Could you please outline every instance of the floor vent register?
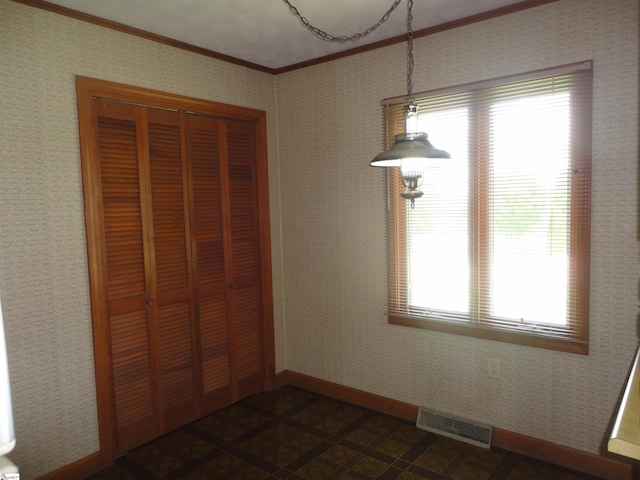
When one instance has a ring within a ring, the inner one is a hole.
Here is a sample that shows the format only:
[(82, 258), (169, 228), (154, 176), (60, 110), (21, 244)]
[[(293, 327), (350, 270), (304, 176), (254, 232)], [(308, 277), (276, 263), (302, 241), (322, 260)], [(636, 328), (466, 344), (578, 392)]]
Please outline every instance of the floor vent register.
[(459, 418), (446, 414), (420, 407), (415, 427), (425, 430), (484, 448), (489, 449), (491, 445), (492, 427), (488, 425), (481, 424), (465, 419)]

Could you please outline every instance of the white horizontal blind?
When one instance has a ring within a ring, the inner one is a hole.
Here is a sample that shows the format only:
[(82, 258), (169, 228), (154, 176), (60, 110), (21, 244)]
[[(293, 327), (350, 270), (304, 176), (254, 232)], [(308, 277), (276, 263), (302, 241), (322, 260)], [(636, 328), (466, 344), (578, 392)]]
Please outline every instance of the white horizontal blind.
[[(425, 322), (436, 328), (456, 328), (462, 333), (535, 345), (539, 338), (553, 340), (542, 346), (585, 352), (588, 336), (589, 251), (590, 225), (591, 63), (584, 63), (418, 95), (421, 131), (426, 131), (435, 147), (450, 151), (452, 158), (425, 172), (423, 186), (424, 196), (416, 200), (414, 210), (399, 196), (402, 188), (397, 169), (389, 169), (388, 182), (389, 314), (392, 319)], [(386, 140), (403, 131), (403, 103), (391, 103), (385, 106)]]

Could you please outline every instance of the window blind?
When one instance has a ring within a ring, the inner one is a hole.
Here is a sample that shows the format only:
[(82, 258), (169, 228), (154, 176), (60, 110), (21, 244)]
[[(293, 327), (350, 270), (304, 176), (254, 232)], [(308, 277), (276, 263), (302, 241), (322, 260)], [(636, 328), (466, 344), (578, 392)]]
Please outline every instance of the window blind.
[[(399, 196), (403, 188), (397, 168), (387, 169), (389, 318), (391, 322), (580, 353), (588, 353), (590, 216), (591, 104), (591, 61), (418, 94), (420, 131), (426, 131), (433, 146), (449, 151), (453, 157), (427, 169), (424, 176), (423, 197), (417, 200), (413, 209)], [(404, 98), (383, 101), (386, 143), (390, 145), (395, 134), (404, 132)]]

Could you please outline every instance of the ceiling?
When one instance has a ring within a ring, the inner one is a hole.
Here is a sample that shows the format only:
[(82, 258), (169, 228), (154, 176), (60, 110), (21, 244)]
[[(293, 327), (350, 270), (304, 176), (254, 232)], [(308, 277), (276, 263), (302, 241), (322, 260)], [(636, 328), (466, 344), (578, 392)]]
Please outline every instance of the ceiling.
[[(194, 46), (270, 69), (282, 68), (406, 34), (407, 0), (402, 1), (386, 22), (369, 35), (356, 42), (342, 44), (321, 40), (306, 29), (283, 0), (46, 0), (50, 3)], [(302, 16), (307, 18), (310, 24), (333, 36), (350, 35), (362, 32), (377, 23), (393, 4), (393, 0), (289, 0)], [(481, 14), (517, 3), (535, 3), (529, 0), (416, 0), (413, 6), (413, 30), (416, 31)]]

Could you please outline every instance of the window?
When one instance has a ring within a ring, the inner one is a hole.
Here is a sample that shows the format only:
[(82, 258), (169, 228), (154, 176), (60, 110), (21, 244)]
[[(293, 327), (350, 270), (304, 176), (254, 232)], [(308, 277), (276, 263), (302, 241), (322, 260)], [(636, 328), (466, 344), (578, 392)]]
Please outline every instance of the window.
[[(403, 189), (397, 169), (387, 169), (389, 286), (389, 323), (411, 326), (584, 354), (588, 353), (590, 222), (591, 61), (417, 95), (416, 102), (420, 107), (419, 130), (427, 132), (434, 146), (449, 151), (453, 158), (426, 171), (422, 188), (424, 196), (416, 200), (414, 209), (399, 196)], [(404, 130), (404, 98), (384, 101), (387, 141)]]

